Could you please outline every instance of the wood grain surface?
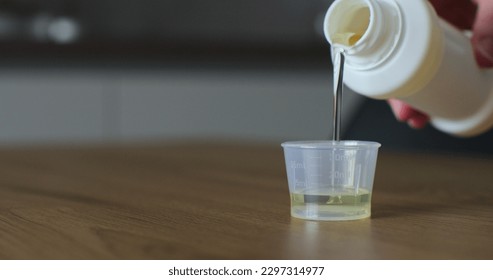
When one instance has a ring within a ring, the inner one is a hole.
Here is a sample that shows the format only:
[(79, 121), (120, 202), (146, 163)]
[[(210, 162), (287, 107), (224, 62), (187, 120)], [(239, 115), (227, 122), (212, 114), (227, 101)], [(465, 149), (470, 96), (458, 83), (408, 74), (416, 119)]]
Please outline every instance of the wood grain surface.
[(450, 155), (402, 154), (382, 151), (379, 157), (372, 201), (372, 218), (342, 222), (319, 222), (300, 220), (289, 216), (289, 197), (282, 151), (279, 145), (259, 145), (222, 142), (205, 144), (191, 143), (109, 147), (69, 147), (0, 149), (0, 258), (5, 259), (493, 259), (493, 159)]

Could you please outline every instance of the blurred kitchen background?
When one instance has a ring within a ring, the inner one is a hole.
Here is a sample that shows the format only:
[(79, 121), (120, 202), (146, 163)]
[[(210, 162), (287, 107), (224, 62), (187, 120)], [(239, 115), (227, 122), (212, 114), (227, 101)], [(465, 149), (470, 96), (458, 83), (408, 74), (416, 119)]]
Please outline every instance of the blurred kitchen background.
[[(136, 142), (189, 139), (228, 139), (278, 143), (289, 140), (326, 139), (331, 136), (332, 116), (332, 76), (329, 47), (322, 35), (322, 20), (331, 0), (218, 0), (210, 1), (188, 0), (102, 0), (96, 1), (68, 0), (0, 0), (0, 146), (43, 144)], [(491, 150), (479, 144), (491, 140), (491, 134), (471, 139), (457, 139), (428, 128), (418, 132), (395, 120), (385, 102), (368, 100), (346, 90), (344, 102), (344, 138), (379, 141), (386, 147), (395, 149), (454, 150), (480, 153)]]

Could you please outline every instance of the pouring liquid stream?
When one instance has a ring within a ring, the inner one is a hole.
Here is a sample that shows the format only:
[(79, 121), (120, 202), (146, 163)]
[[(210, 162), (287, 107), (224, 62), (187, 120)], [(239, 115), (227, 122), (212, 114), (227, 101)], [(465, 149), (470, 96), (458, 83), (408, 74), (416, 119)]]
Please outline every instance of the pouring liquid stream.
[(354, 45), (363, 35), (350, 32), (347, 33), (339, 33), (334, 36), (333, 41), (334, 45), (332, 46), (333, 62), (333, 133), (332, 133), (334, 141), (340, 141), (341, 135), (342, 112), (343, 90), (344, 86), (343, 85), (344, 68), (345, 60), (345, 50), (342, 46), (346, 46), (348, 47)]
[(334, 141), (340, 141), (340, 135), (342, 119), (342, 112), (343, 84), (344, 62), (345, 61), (344, 50), (341, 48), (334, 48), (332, 49), (334, 56), (334, 67), (333, 72), (334, 76), (333, 79), (334, 83), (333, 94), (333, 133), (332, 133)]

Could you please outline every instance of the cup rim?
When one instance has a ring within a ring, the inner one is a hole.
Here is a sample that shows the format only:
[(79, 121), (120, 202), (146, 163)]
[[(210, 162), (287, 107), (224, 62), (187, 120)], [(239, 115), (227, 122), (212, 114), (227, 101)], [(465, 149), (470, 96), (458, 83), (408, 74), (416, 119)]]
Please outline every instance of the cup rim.
[(290, 141), (282, 143), (281, 146), (284, 148), (310, 149), (332, 149), (336, 148), (349, 149), (356, 149), (361, 148), (365, 149), (372, 148), (377, 148), (381, 147), (381, 143), (370, 141), (348, 140), (335, 141), (331, 140), (315, 140), (311, 141)]

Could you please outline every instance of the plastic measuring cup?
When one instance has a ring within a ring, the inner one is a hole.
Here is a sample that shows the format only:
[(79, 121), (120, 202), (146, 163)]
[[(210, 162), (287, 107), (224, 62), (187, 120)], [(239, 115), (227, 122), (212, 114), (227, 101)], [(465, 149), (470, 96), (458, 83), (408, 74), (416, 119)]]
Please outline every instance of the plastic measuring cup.
[(323, 220), (328, 221), (361, 219), (371, 216), (371, 198), (378, 151), (380, 144), (375, 142), (359, 141), (300, 141), (296, 142), (286, 142), (282, 144), (284, 152), (288, 183), (291, 199), (291, 213), (293, 217), (312, 220)]

